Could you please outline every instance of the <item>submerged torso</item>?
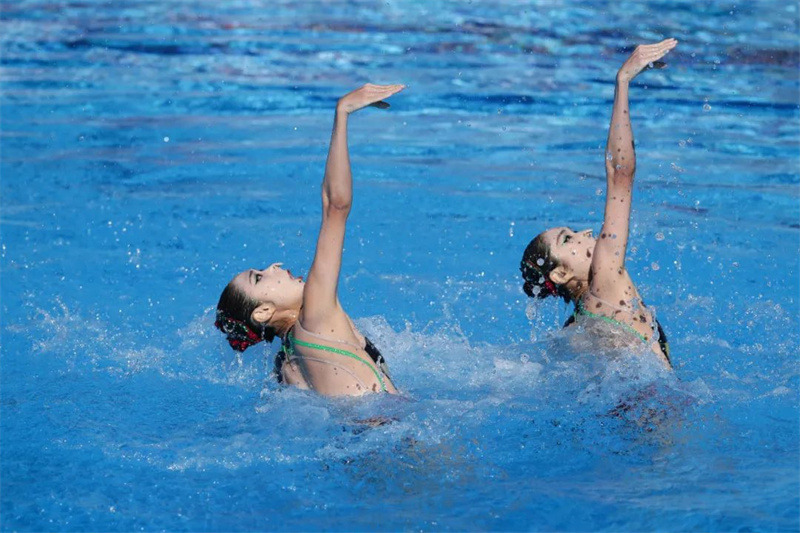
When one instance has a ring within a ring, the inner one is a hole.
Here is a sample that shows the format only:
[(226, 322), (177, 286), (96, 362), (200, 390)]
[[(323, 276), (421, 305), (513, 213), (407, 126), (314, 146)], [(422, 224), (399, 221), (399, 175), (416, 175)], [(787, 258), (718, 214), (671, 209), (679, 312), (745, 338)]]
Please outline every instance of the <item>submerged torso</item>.
[(612, 301), (607, 297), (602, 297), (592, 289), (585, 292), (580, 299), (576, 301), (574, 314), (569, 323), (580, 317), (594, 319), (613, 326), (617, 329), (629, 333), (620, 337), (620, 341), (624, 343), (623, 337), (637, 338), (649, 346), (651, 350), (663, 360), (667, 366), (671, 366), (668, 344), (663, 329), (655, 317), (653, 312), (645, 305), (629, 277), (625, 275), (629, 292), (622, 298), (617, 297)]
[(371, 392), (395, 392), (380, 353), (368, 340), (359, 334), (355, 337), (356, 342), (324, 336), (305, 329), (299, 321), (287, 335), (283, 345), (284, 359), (279, 369), (281, 378), (285, 383), (312, 390), (324, 395), (333, 396), (351, 395), (356, 396)]

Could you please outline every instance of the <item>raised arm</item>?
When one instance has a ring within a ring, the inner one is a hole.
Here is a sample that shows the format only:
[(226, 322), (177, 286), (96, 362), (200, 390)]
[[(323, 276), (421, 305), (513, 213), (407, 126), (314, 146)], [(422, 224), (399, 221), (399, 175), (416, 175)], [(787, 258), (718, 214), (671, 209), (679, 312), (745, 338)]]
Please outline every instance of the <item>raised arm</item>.
[(592, 260), (593, 284), (614, 282), (624, 267), (629, 231), (629, 223), (633, 185), (636, 163), (628, 100), (629, 83), (634, 77), (647, 68), (662, 68), (666, 65), (659, 60), (677, 44), (676, 39), (667, 39), (659, 43), (638, 46), (617, 72), (614, 102), (609, 130), (605, 157), (607, 180), (607, 189), (604, 220)]
[(368, 84), (342, 97), (337, 103), (332, 134), (322, 186), (322, 222), (314, 259), (308, 275), (303, 297), (303, 314), (306, 320), (313, 321), (322, 320), (338, 306), (337, 292), (344, 240), (346, 222), (352, 203), (352, 179), (347, 142), (347, 122), (350, 114), (367, 106), (372, 106), (384, 109), (390, 106), (382, 100), (404, 89), (403, 85), (391, 85), (383, 86)]

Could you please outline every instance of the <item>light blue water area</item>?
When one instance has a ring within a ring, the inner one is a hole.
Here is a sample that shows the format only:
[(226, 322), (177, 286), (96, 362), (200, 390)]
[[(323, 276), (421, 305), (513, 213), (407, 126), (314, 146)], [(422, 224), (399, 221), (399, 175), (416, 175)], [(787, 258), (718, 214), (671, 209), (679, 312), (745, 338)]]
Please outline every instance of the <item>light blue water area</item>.
[[(5, 531), (76, 530), (335, 530), (796, 531), (800, 526), (798, 446), (800, 201), (799, 15), (797, 2), (488, 2), (390, 2), (208, 1), (50, 2), (22, 0), (0, 5), (1, 325), (0, 528)], [(225, 282), (243, 268), (279, 261), (305, 275), (319, 226), (319, 190), (336, 97), (366, 81), (408, 84), (387, 113), (371, 109), (353, 116), (350, 138), (356, 188), (340, 286), (344, 306), (384, 353), (403, 396), (334, 400), (278, 386), (269, 376), (275, 346), (260, 346), (237, 357), (212, 326), (213, 308)], [(670, 338), (676, 371), (667, 374), (641, 352), (608, 350), (580, 328), (559, 329), (570, 311), (557, 301), (530, 303), (521, 290), (518, 261), (530, 238), (551, 225), (600, 228), (604, 194), (603, 152), (616, 70), (634, 43), (678, 37), (666, 71), (645, 73), (630, 91), (638, 158), (629, 268)], [(369, 430), (357, 420), (380, 415), (396, 421)]]

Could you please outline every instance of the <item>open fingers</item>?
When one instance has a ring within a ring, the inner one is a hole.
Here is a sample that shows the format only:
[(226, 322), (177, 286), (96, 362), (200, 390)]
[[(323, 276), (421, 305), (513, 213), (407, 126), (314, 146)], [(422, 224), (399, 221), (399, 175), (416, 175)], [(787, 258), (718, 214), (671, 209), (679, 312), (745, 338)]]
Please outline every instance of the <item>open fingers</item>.
[(640, 53), (641, 57), (649, 62), (657, 60), (661, 58), (678, 44), (677, 40), (673, 39), (667, 39), (658, 43), (650, 45), (644, 45), (640, 47)]
[(659, 69), (663, 68), (667, 65), (661, 59), (679, 43), (675, 38), (669, 38), (657, 43), (636, 46), (635, 50), (621, 68), (619, 74), (624, 79), (629, 81), (642, 71), (652, 68)]
[(369, 99), (370, 103), (366, 105), (380, 109), (388, 109), (391, 105), (383, 100), (399, 92), (404, 89), (404, 85), (390, 85), (388, 86), (375, 86), (369, 90)]
[(671, 38), (651, 45), (640, 45), (635, 52), (636, 59), (635, 62), (641, 64), (647, 68), (662, 68), (667, 65), (663, 62), (659, 61), (671, 50), (677, 46), (677, 40)]
[(369, 95), (377, 100), (382, 100), (391, 96), (399, 92), (405, 88), (405, 86), (401, 84), (389, 85), (373, 85), (369, 84), (364, 87), (367, 89)]
[(385, 85), (377, 85), (368, 83), (341, 98), (339, 102), (340, 108), (349, 113), (353, 112), (364, 107), (369, 106), (385, 109), (390, 106), (384, 100), (406, 88), (403, 84)]
[(673, 48), (677, 45), (678, 41), (673, 38), (669, 38), (660, 42), (647, 45), (642, 45), (642, 48), (659, 49), (667, 48), (665, 49)]

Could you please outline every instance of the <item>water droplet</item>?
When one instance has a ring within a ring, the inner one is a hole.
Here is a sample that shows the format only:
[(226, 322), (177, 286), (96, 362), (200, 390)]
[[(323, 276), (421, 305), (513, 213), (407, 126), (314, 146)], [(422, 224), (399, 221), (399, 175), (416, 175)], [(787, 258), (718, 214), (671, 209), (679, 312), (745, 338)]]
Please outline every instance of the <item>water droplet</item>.
[(163, 142), (168, 143), (170, 140), (171, 139), (167, 136), (166, 135), (163, 139)]
[(652, 262), (651, 265), (651, 267), (653, 271), (657, 271), (660, 269), (660, 265), (656, 262)]
[(711, 106), (707, 103), (706, 102), (703, 106), (703, 110), (706, 111), (706, 112), (711, 110)]
[(530, 359), (529, 355), (524, 353), (520, 355), (520, 361), (523, 363), (527, 363)]
[(543, 258), (539, 258), (538, 260), (537, 258), (536, 264), (539, 266), (543, 266), (545, 262)]
[(655, 235), (656, 240), (659, 241), (663, 241), (665, 238), (664, 234), (661, 232), (657, 232)]
[(606, 158), (610, 161), (613, 159), (613, 156), (611, 152), (607, 152)]

